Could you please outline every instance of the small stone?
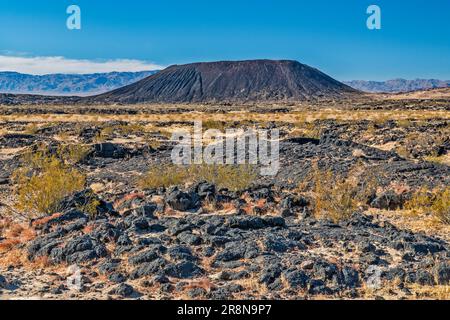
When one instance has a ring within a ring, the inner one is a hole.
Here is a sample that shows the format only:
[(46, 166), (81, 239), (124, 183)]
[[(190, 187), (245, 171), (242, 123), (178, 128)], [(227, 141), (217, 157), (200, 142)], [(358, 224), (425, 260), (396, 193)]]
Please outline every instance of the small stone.
[(1, 275), (0, 276), (0, 288), (6, 289), (7, 284), (8, 284), (5, 277)]
[(145, 219), (136, 219), (133, 223), (134, 228), (139, 231), (140, 230), (146, 230), (149, 226), (148, 221)]
[(108, 277), (109, 281), (116, 283), (122, 283), (126, 281), (127, 280), (125, 276), (123, 274), (119, 273), (113, 273)]
[(177, 189), (170, 193), (167, 197), (167, 202), (172, 209), (179, 211), (187, 211), (193, 209), (197, 209), (200, 205), (200, 199), (198, 195), (194, 192), (188, 193), (183, 192)]
[(185, 261), (173, 266), (168, 266), (170, 267), (166, 268), (166, 273), (168, 276), (180, 279), (190, 279), (203, 275), (204, 271), (199, 267), (193, 263), (189, 261)]
[(300, 267), (304, 270), (312, 270), (314, 268), (315, 262), (311, 260), (309, 260), (302, 262), (300, 265)]
[(111, 291), (109, 294), (114, 294), (126, 298), (131, 296), (134, 292), (134, 288), (128, 284), (122, 283)]
[(300, 270), (296, 270), (288, 272), (284, 275), (290, 287), (294, 289), (306, 289), (308, 284), (309, 278), (306, 274), (306, 273)]
[(201, 288), (195, 288), (188, 291), (188, 296), (193, 299), (194, 299), (198, 298), (203, 297), (207, 294), (207, 291), (205, 289)]

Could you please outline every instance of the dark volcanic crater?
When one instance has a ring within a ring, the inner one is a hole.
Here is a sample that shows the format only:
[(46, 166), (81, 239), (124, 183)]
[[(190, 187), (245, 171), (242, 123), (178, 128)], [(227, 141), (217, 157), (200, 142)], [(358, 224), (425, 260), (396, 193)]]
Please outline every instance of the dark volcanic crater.
[(232, 62), (228, 61), (171, 66), (155, 75), (151, 76), (131, 85), (88, 99), (94, 102), (138, 103), (147, 102), (181, 103), (202, 102), (237, 102), (260, 101), (298, 101), (313, 100), (323, 98), (337, 98), (346, 96), (357, 91), (313, 68), (295, 61), (283, 60), (279, 61), (265, 60), (251, 60)]

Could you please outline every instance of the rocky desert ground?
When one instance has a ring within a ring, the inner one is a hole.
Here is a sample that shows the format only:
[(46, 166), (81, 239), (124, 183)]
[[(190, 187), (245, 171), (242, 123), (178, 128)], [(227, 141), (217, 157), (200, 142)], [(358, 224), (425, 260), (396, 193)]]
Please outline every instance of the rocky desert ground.
[[(162, 105), (72, 106), (66, 105), (0, 106), (0, 299), (450, 299), (450, 157), (450, 101), (446, 89), (415, 95), (372, 95), (358, 101), (272, 105)], [(273, 177), (258, 176), (257, 166), (192, 166), (181, 168), (170, 165), (171, 133), (181, 128), (191, 128), (193, 120), (202, 120), (204, 128), (248, 128), (261, 129), (276, 128), (280, 130), (280, 171)]]

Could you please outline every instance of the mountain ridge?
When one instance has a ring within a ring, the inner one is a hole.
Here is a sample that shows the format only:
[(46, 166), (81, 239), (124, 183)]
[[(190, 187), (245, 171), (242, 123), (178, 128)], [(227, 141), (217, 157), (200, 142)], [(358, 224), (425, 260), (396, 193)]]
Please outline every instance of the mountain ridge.
[(400, 78), (384, 81), (373, 81), (359, 80), (345, 81), (343, 82), (351, 87), (364, 92), (377, 93), (395, 93), (410, 92), (422, 90), (450, 87), (450, 80), (426, 79), (420, 79), (408, 80)]
[(36, 75), (26, 74), (10, 71), (0, 71), (0, 93), (11, 94), (53, 95), (56, 96), (74, 96), (72, 95), (83, 96), (94, 95), (104, 93), (130, 84), (136, 82), (157, 72), (158, 71), (124, 72), (94, 73), (90, 74), (62, 74), (62, 73), (42, 75)]

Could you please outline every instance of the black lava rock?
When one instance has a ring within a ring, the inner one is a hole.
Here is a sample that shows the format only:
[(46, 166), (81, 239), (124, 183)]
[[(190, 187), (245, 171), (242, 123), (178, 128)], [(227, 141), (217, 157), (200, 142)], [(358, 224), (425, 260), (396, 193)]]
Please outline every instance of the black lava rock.
[(187, 193), (183, 192), (177, 189), (175, 189), (167, 196), (166, 200), (169, 206), (175, 210), (182, 211), (187, 211), (200, 208), (200, 198), (196, 192)]
[(110, 294), (114, 294), (126, 298), (132, 296), (134, 292), (135, 292), (133, 287), (127, 284), (123, 283), (122, 283), (111, 291), (110, 290)]
[(191, 279), (197, 277), (198, 277), (204, 274), (204, 271), (199, 267), (193, 263), (188, 261), (186, 261), (175, 265), (169, 266), (169, 267), (165, 269), (166, 274), (171, 277), (182, 279)]

